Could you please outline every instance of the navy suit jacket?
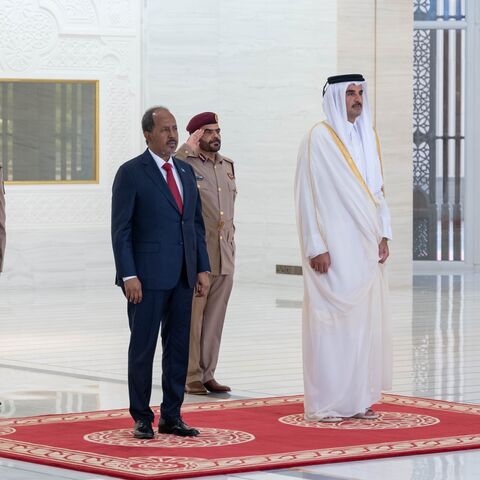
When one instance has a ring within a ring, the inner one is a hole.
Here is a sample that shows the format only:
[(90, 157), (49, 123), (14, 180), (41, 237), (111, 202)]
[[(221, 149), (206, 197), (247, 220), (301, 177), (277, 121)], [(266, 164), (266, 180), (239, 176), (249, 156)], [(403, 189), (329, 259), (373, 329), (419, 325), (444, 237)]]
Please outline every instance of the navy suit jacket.
[(114, 180), (112, 192), (112, 211), (111, 228), (112, 242), (116, 268), (116, 284), (122, 286), (124, 277), (137, 276), (141, 282), (143, 288), (165, 290), (174, 288), (179, 281), (184, 264), (190, 288), (194, 287), (198, 273), (211, 270), (205, 240), (205, 229), (201, 209), (201, 202), (195, 175), (191, 166), (177, 158), (173, 160), (183, 186), (183, 215), (180, 213), (168, 186), (153, 157), (147, 149), (143, 154), (121, 165)]

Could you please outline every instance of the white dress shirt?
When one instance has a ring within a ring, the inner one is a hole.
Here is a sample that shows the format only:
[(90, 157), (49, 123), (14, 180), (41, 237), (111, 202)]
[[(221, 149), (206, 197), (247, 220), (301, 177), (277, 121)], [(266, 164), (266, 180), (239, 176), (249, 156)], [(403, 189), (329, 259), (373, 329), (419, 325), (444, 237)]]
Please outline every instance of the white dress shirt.
[(168, 162), (166, 162), (152, 151), (148, 149), (156, 163), (166, 182), (167, 179), (167, 171), (163, 168), (162, 168), (165, 163), (169, 163), (172, 167), (172, 171), (179, 191), (183, 202), (183, 186), (180, 177), (173, 161), (172, 157), (169, 158)]

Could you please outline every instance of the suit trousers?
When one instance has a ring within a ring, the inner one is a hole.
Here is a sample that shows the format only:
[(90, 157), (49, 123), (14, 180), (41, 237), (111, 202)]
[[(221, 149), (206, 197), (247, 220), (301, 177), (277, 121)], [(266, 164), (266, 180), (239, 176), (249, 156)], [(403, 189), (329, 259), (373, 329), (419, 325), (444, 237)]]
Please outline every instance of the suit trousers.
[(193, 289), (188, 286), (185, 270), (176, 287), (169, 290), (143, 290), (143, 300), (138, 304), (128, 303), (128, 315), (131, 334), (128, 355), (128, 377), (130, 408), (130, 413), (134, 420), (142, 420), (153, 422), (154, 414), (149, 405), (151, 396), (152, 384), (153, 363), (160, 327), (162, 343), (162, 386), (163, 398), (161, 406), (161, 417), (170, 420), (177, 419), (180, 415), (180, 410), (184, 397), (184, 387), (187, 373), (189, 349), (189, 336), (191, 316), (191, 301)]
[(187, 382), (199, 381), (204, 383), (214, 378), (214, 373), (217, 365), (223, 328), (228, 302), (233, 286), (233, 274), (227, 275), (210, 275), (210, 292), (204, 297), (193, 297), (190, 339), (190, 347)]

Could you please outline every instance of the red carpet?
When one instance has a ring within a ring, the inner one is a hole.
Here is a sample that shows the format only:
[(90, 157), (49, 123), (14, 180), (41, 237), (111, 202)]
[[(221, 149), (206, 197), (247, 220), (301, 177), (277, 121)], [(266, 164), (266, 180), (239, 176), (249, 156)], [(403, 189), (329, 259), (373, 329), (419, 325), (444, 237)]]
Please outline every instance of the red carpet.
[(183, 414), (187, 423), (200, 428), (201, 436), (194, 438), (183, 438), (170, 435), (158, 435), (152, 440), (136, 440), (131, 435), (132, 423), (127, 410), (104, 411), (81, 414), (54, 415), (0, 420), (0, 456), (14, 459), (130, 479), (170, 479), (288, 467), (303, 465), (480, 448), (480, 406), (392, 395), (384, 395), (381, 403), (376, 406), (381, 418), (375, 421), (346, 420), (336, 425), (303, 421), (301, 396), (231, 401), (184, 405)]

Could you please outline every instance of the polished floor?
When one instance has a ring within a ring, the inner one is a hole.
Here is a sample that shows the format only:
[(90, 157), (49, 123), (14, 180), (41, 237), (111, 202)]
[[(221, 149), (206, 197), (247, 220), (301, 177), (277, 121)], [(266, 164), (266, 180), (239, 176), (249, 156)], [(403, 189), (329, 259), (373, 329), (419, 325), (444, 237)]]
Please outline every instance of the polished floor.
[[(68, 412), (127, 407), (127, 390), (125, 380), (128, 333), (124, 303), (117, 288), (111, 287), (44, 288), (27, 286), (23, 288), (1, 288), (0, 298), (0, 417), (12, 417), (60, 412)], [(480, 403), (480, 274), (457, 274), (453, 275), (414, 276), (413, 290), (392, 290), (394, 345), (394, 392), (471, 403)], [(237, 281), (228, 311), (217, 378), (233, 387), (232, 398), (267, 396), (302, 393), (301, 338), (301, 278), (292, 276), (289, 286), (258, 285)], [(379, 480), (387, 477), (391, 480), (473, 480), (479, 478), (480, 452), (470, 452), (405, 457), (386, 460), (376, 460), (224, 476), (204, 477), (212, 479), (250, 479), (254, 480), (307, 479)], [(108, 479), (112, 478), (0, 459), (0, 480)], [(157, 381), (151, 403), (159, 404), (161, 392)], [(205, 401), (213, 398), (187, 396), (186, 401)], [(159, 368), (157, 360), (155, 379), (159, 380)]]

